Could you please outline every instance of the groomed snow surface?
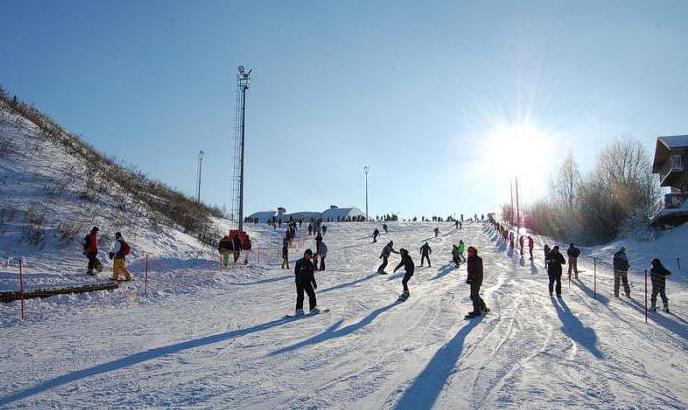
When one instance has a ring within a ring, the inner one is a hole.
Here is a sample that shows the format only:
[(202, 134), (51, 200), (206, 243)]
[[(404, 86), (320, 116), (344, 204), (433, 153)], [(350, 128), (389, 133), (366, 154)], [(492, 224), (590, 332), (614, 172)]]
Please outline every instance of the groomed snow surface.
[[(143, 293), (142, 260), (132, 262), (137, 281), (114, 291), (26, 301), (26, 320), (17, 320), (19, 302), (1, 305), (0, 408), (163, 408), (172, 407), (286, 409), (338, 408), (342, 409), (513, 408), (609, 408), (684, 409), (688, 407), (688, 336), (686, 276), (667, 263), (674, 273), (666, 283), (673, 313), (650, 313), (648, 325), (644, 323), (642, 266), (634, 266), (630, 277), (633, 287), (631, 300), (613, 298), (610, 266), (600, 263), (597, 269), (597, 296), (593, 297), (593, 269), (587, 258), (579, 261), (580, 281), (565, 282), (562, 299), (550, 298), (539, 245), (534, 264), (511, 251), (486, 224), (466, 224), (458, 232), (449, 224), (440, 224), (440, 237), (433, 238), (431, 223), (390, 223), (390, 232), (371, 245), (372, 223), (331, 223), (324, 239), (329, 248), (326, 271), (316, 273), (318, 306), (331, 312), (295, 320), (283, 316), (293, 312), (295, 299), (293, 272), (279, 269), (279, 231), (253, 226), (251, 235), (275, 246), (275, 252), (264, 252), (261, 262), (224, 270), (206, 260), (167, 259), (152, 266), (147, 294)], [(467, 321), (463, 317), (471, 308), (464, 264), (458, 270), (450, 262), (451, 244), (461, 240), (478, 247), (486, 268), (482, 294), (492, 312), (484, 318)], [(390, 273), (400, 258), (393, 254), (387, 276), (375, 274), (381, 249), (388, 241), (410, 250), (417, 265), (408, 302), (397, 303), (403, 272)], [(427, 240), (432, 248), (432, 268), (420, 267), (418, 248)], [(304, 249), (291, 250), (291, 268)]]

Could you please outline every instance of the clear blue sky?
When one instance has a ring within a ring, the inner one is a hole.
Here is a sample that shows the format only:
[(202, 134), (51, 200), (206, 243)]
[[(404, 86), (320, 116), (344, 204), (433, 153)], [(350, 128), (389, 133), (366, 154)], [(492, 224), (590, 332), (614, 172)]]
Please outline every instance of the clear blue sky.
[[(652, 149), (656, 135), (688, 134), (688, 24), (688, 1), (501, 1), (497, 2), (335, 1), (20, 1), (0, 0), (2, 31), (0, 46), (0, 83), (9, 92), (36, 105), (94, 146), (189, 194), (194, 193), (196, 152), (205, 149), (203, 199), (212, 204), (229, 204), (236, 65), (243, 64), (254, 69), (247, 110), (246, 213), (283, 206), (290, 210), (322, 210), (330, 204), (364, 206), (363, 165), (370, 165), (370, 214), (398, 211), (403, 216), (483, 212), (509, 199), (508, 176), (520, 174), (526, 202), (546, 194), (548, 180), (561, 157), (571, 150), (584, 170), (590, 168), (599, 149), (619, 135), (633, 135)], [(504, 144), (504, 136), (494, 138), (495, 130), (525, 122), (542, 136), (544, 149), (528, 154)], [(499, 166), (485, 159), (501, 158)], [(500, 146), (508, 152), (491, 153)]]

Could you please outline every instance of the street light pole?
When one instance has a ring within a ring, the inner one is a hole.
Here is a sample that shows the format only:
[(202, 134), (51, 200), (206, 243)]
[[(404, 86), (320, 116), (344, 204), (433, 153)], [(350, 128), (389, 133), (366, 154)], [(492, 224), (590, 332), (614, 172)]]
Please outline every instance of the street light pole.
[(238, 66), (237, 82), (241, 92), (240, 125), (240, 170), (239, 181), (240, 185), (239, 200), (239, 214), (238, 223), (239, 231), (243, 231), (243, 216), (244, 194), (244, 170), (245, 134), (245, 107), (246, 91), (249, 87), (251, 70), (246, 73), (244, 66)]
[(365, 202), (366, 212), (366, 222), (369, 221), (368, 206), (368, 175), (370, 168), (368, 165), (364, 166), (365, 182), (365, 188), (366, 198)]

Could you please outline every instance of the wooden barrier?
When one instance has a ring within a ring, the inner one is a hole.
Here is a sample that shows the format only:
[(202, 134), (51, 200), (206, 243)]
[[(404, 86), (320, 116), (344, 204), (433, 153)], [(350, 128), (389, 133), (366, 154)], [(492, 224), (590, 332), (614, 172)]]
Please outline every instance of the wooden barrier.
[(85, 285), (76, 287), (47, 289), (40, 289), (29, 291), (22, 291), (0, 292), (0, 302), (7, 303), (17, 300), (24, 299), (41, 298), (64, 294), (74, 294), (81, 293), (104, 290), (112, 290), (118, 288), (119, 284), (115, 282), (109, 283), (102, 283)]

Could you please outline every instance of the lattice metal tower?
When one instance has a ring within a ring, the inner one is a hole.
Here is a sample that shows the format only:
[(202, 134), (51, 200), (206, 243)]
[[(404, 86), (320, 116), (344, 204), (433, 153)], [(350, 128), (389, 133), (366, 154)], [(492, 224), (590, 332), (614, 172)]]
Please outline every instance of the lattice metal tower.
[(245, 66), (239, 66), (236, 78), (237, 82), (235, 99), (234, 162), (233, 174), (231, 179), (232, 185), (232, 198), (230, 214), (230, 219), (236, 223), (238, 230), (243, 230), (243, 222), (244, 216), (243, 212), (244, 196), (244, 162), (245, 140), (245, 105), (246, 91), (249, 87), (251, 70), (246, 71)]
[(203, 149), (198, 153), (197, 175), (196, 196), (197, 202), (200, 203), (201, 190), (202, 176), (202, 164), (204, 153)]

